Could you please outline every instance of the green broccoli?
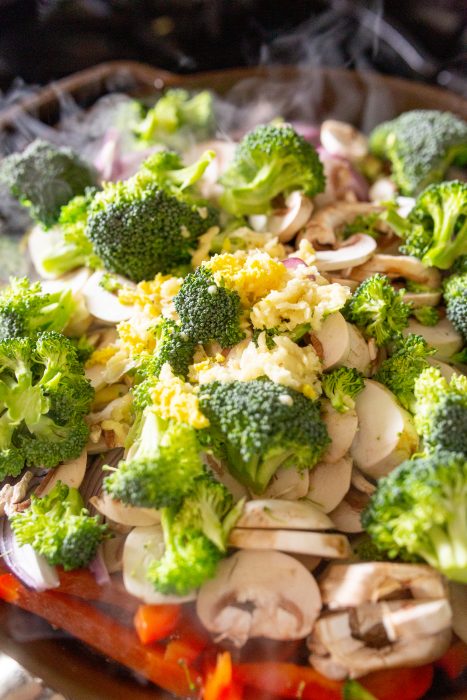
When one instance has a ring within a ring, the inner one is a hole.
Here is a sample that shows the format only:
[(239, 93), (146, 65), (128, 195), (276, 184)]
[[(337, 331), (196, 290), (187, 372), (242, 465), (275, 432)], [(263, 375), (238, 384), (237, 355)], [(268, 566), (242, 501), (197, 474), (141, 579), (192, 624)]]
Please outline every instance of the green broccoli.
[(89, 188), (84, 195), (76, 196), (61, 208), (57, 226), (49, 233), (50, 239), (50, 245), (45, 247), (39, 255), (39, 272), (44, 275), (58, 277), (78, 267), (84, 266), (92, 268), (102, 267), (102, 263), (95, 253), (91, 242), (86, 234), (86, 229), (90, 204), (97, 190), (93, 188)]
[(355, 408), (355, 398), (364, 388), (364, 379), (361, 373), (354, 368), (344, 367), (340, 367), (330, 372), (323, 375), (321, 379), (323, 392), (330, 401), (334, 409), (341, 413), (344, 413)]
[(423, 337), (415, 334), (410, 334), (397, 342), (393, 353), (388, 359), (384, 360), (374, 377), (379, 382), (387, 386), (396, 397), (404, 408), (414, 412), (415, 408), (415, 397), (414, 393), (415, 381), (424, 370), (430, 367), (427, 357), (436, 353), (435, 349), (430, 348)]
[(157, 590), (163, 593), (184, 595), (200, 586), (206, 580), (214, 576), (219, 562), (226, 552), (228, 535), (239, 516), (243, 505), (242, 500), (234, 506), (232, 497), (224, 485), (206, 473), (197, 478), (191, 490), (179, 508), (163, 508), (161, 515), (161, 523), (163, 528), (165, 549), (161, 558), (152, 562), (147, 571), (147, 577)]
[(435, 326), (439, 323), (440, 319), (440, 313), (437, 307), (429, 306), (421, 306), (423, 307), (413, 308), (412, 314), (416, 319), (420, 323), (425, 326)]
[(281, 329), (276, 327), (270, 328), (257, 328), (253, 329), (252, 340), (257, 347), (260, 335), (264, 332), (265, 336), (266, 347), (270, 350), (273, 350), (276, 345), (274, 338), (280, 335), (285, 336), (298, 344), (311, 329), (311, 323), (302, 323), (297, 325), (294, 329), (290, 331)]
[(167, 193), (175, 195), (182, 193), (192, 193), (196, 195), (196, 190), (193, 190), (193, 186), (198, 182), (203, 175), (206, 169), (215, 157), (215, 152), (209, 150), (204, 152), (196, 162), (188, 166), (184, 166), (182, 159), (176, 152), (170, 151), (161, 151), (151, 155), (144, 162), (140, 171), (140, 176), (141, 180), (146, 177), (151, 184), (156, 184)]
[(220, 201), (227, 211), (237, 216), (268, 213), (271, 209), (273, 199), (279, 195), (285, 196), (295, 190), (300, 190), (310, 197), (324, 190), (325, 180), (322, 164), (314, 147), (301, 136), (289, 125), (277, 125), (269, 124), (259, 126), (245, 136), (236, 149), (234, 159), (222, 176), (220, 181), (224, 188)]
[(441, 181), (450, 165), (455, 164), (464, 165), (467, 161), (467, 123), (449, 112), (442, 112), (435, 110), (413, 110), (405, 113), (393, 120), (382, 123), (371, 132), (369, 143), (371, 152), (375, 155), (389, 160), (392, 167), (392, 177), (403, 194), (416, 195), (429, 184)]
[(343, 239), (346, 239), (354, 235), (363, 233), (373, 238), (378, 239), (383, 232), (380, 228), (381, 224), (381, 216), (380, 212), (374, 212), (367, 214), (363, 214), (356, 216), (354, 220), (350, 223), (346, 224), (342, 232)]
[(0, 478), (18, 475), (25, 465), (51, 468), (63, 461), (78, 457), (86, 444), (90, 432), (83, 416), (89, 411), (94, 392), (84, 374), (84, 370), (71, 341), (53, 330), (41, 334), (34, 340), (30, 338), (11, 338), (0, 342)]
[(400, 335), (402, 331), (408, 324), (408, 320), (411, 310), (411, 306), (403, 301), (404, 290), (396, 291), (386, 276), (377, 273), (362, 282), (345, 305), (342, 312), (346, 320), (362, 328), (366, 335), (375, 338), (377, 345), (381, 346)]
[(96, 175), (90, 166), (82, 161), (76, 153), (67, 148), (60, 148), (43, 140), (37, 139), (22, 152), (13, 154), (3, 159), (0, 164), (0, 181), (8, 187), (12, 195), (28, 208), (32, 218), (46, 228), (53, 226), (59, 219), (61, 207), (77, 195), (82, 195), (88, 187), (96, 185)]
[(175, 174), (168, 178), (168, 172), (161, 168), (158, 173), (151, 171), (151, 160), (147, 168), (144, 163), (139, 172), (128, 180), (105, 184), (103, 190), (95, 195), (90, 205), (89, 216), (85, 233), (91, 242), (95, 253), (108, 271), (121, 274), (136, 282), (146, 279), (151, 279), (159, 272), (173, 272), (182, 266), (189, 265), (199, 237), (218, 221), (218, 212), (208, 203), (194, 196), (191, 189), (195, 171), (200, 177), (211, 156), (202, 156), (199, 162), (192, 167), (189, 193), (174, 191)]
[(463, 338), (467, 343), (467, 255), (458, 259), (452, 270), (452, 274), (445, 279), (443, 285), (443, 293), (447, 316), (458, 332), (462, 334)]
[(178, 148), (182, 148), (186, 142), (207, 138), (212, 132), (214, 125), (213, 97), (209, 91), (203, 91), (192, 96), (185, 89), (170, 89), (156, 102), (155, 106), (148, 110), (142, 120), (134, 125), (134, 131), (139, 139), (149, 144), (158, 142)]
[(183, 331), (178, 323), (170, 319), (163, 319), (155, 329), (155, 335), (157, 343), (155, 352), (143, 366), (139, 371), (142, 376), (152, 375), (158, 377), (162, 368), (165, 363), (169, 364), (174, 375), (186, 379), (188, 375), (189, 367), (192, 362), (195, 349), (197, 344), (190, 335)]
[(423, 559), (450, 579), (467, 584), (467, 462), (464, 455), (444, 451), (440, 449), (425, 457), (405, 461), (379, 482), (376, 491), (362, 515), (362, 524), (380, 550), (387, 553), (389, 558), (399, 557), (405, 560)]
[(211, 341), (217, 341), (224, 348), (230, 347), (241, 341), (245, 336), (240, 324), (241, 316), (241, 303), (239, 294), (220, 285), (216, 284), (213, 274), (201, 265), (195, 271), (186, 277), (179, 292), (173, 300), (181, 322), (181, 331), (197, 342), (204, 343)]
[(199, 396), (200, 408), (210, 422), (210, 426), (199, 433), (200, 439), (207, 447), (227, 460), (232, 475), (256, 493), (262, 493), (279, 467), (293, 466), (301, 470), (313, 467), (320, 458), (329, 442), (326, 427), (320, 416), (319, 404), (307, 398), (299, 392), (264, 378), (250, 381), (214, 382), (201, 386)]
[(429, 367), (421, 372), (415, 381), (414, 391), (415, 399), (415, 426), (418, 432), (422, 436), (425, 450), (430, 451), (441, 449), (461, 453), (467, 456), (467, 433), (465, 429), (467, 422), (467, 376), (454, 374), (449, 382), (443, 377), (439, 369), (434, 367)]
[(49, 330), (62, 331), (68, 324), (76, 308), (76, 304), (70, 289), (64, 289), (51, 293), (43, 292), (41, 282), (31, 283), (27, 277), (22, 278), (11, 278), (9, 286), (0, 290), (0, 340), (16, 337), (35, 337), (38, 333)]
[(77, 489), (70, 487), (58, 481), (52, 490), (44, 497), (31, 496), (31, 504), (27, 510), (13, 515), (10, 520), (15, 537), (20, 545), (31, 545), (37, 553), (44, 556), (49, 564), (62, 566), (66, 571), (86, 567), (93, 559), (99, 545), (108, 535), (107, 526), (100, 524), (98, 517), (90, 516)]

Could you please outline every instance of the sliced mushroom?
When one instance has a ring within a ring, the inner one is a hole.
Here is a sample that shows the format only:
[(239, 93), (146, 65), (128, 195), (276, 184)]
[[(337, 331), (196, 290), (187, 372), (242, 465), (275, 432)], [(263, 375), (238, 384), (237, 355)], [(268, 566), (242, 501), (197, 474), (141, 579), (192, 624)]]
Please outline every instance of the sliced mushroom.
[(49, 254), (54, 252), (54, 249), (62, 243), (62, 234), (59, 228), (55, 227), (45, 232), (40, 225), (36, 225), (31, 229), (27, 238), (28, 252), (34, 267), (40, 277), (44, 279), (56, 279), (59, 275), (46, 270), (43, 263)]
[(230, 546), (243, 549), (276, 550), (286, 552), (309, 554), (320, 557), (344, 559), (351, 553), (347, 538), (342, 535), (326, 534), (306, 531), (286, 530), (245, 529), (235, 528), (230, 532), (229, 542)]
[(217, 480), (226, 486), (236, 502), (244, 498), (248, 498), (248, 491), (244, 485), (239, 482), (231, 475), (229, 471), (223, 463), (212, 455), (205, 453), (202, 456), (203, 460), (208, 467), (210, 471)]
[(87, 463), (87, 451), (85, 448), (78, 458), (63, 463), (57, 467), (49, 471), (35, 491), (36, 495), (42, 497), (49, 493), (54, 487), (59, 480), (69, 487), (78, 489), (83, 481), (85, 475)]
[(337, 507), (346, 494), (350, 486), (350, 480), (352, 468), (352, 460), (346, 456), (334, 462), (319, 462), (310, 472), (310, 486), (307, 497), (313, 503), (320, 507), (325, 513), (329, 513)]
[(347, 224), (352, 223), (355, 218), (360, 215), (367, 215), (376, 212), (384, 211), (382, 207), (368, 202), (338, 202), (323, 207), (315, 212), (312, 216), (305, 229), (297, 238), (297, 246), (304, 237), (312, 243), (315, 242), (321, 245), (335, 245), (337, 240), (337, 232)]
[(321, 557), (311, 555), (296, 553), (290, 554), (311, 572), (315, 570), (319, 566), (322, 561)]
[(146, 573), (149, 566), (153, 561), (161, 558), (164, 552), (164, 541), (162, 528), (159, 524), (148, 527), (136, 527), (129, 534), (126, 539), (123, 552), (123, 580), (126, 591), (149, 604), (181, 603), (194, 600), (196, 596), (195, 592), (183, 596), (171, 595), (165, 595), (155, 590), (153, 586), (146, 578)]
[(309, 477), (308, 470), (300, 471), (293, 467), (281, 467), (275, 473), (266, 489), (261, 495), (262, 498), (278, 498), (290, 500), (297, 500), (306, 496), (309, 486)]
[(376, 487), (374, 483), (366, 478), (360, 471), (357, 467), (353, 467), (352, 472), (351, 479), (351, 483), (354, 488), (361, 492), (366, 494), (370, 496), (376, 491)]
[(363, 233), (358, 233), (348, 239), (336, 249), (330, 250), (320, 250), (316, 251), (315, 265), (319, 271), (333, 271), (356, 267), (361, 265), (370, 259), (377, 247), (375, 239), (368, 235)]
[(298, 191), (293, 191), (285, 200), (284, 207), (279, 210), (275, 210), (267, 219), (265, 226), (265, 230), (278, 236), (279, 240), (284, 243), (290, 241), (295, 235), (300, 230), (306, 225), (313, 211), (313, 204), (311, 200), (302, 193)]
[(429, 364), (439, 369), (442, 375), (447, 381), (451, 380), (452, 376), (459, 373), (455, 368), (448, 364), (436, 358), (431, 356), (426, 358)]
[(350, 348), (348, 356), (340, 363), (345, 366), (354, 368), (361, 372), (364, 376), (368, 376), (371, 370), (371, 363), (372, 361), (369, 346), (362, 334), (354, 325), (349, 323), (348, 328), (350, 343)]
[(382, 622), (389, 640), (394, 641), (404, 638), (408, 639), (428, 635), (432, 635), (451, 627), (452, 619), (452, 612), (448, 599), (440, 599), (432, 601), (418, 600), (413, 600), (402, 603), (398, 601), (389, 601), (382, 605)]
[(323, 369), (327, 369), (343, 363), (349, 355), (350, 349), (350, 337), (349, 326), (340, 312), (335, 312), (325, 318), (319, 331), (312, 333), (318, 340), (322, 348), (322, 357)]
[(275, 529), (279, 528), (297, 530), (324, 530), (333, 528), (333, 522), (318, 508), (308, 501), (295, 501), (275, 499), (256, 499), (245, 503), (242, 513), (236, 523), (236, 527), (243, 528)]
[(453, 630), (462, 641), (467, 645), (467, 585), (453, 582), (449, 582), (449, 596), (453, 614)]
[(34, 474), (30, 471), (25, 471), (20, 480), (13, 484), (5, 483), (0, 490), (0, 516), (6, 514), (9, 516), (15, 513), (20, 508), (24, 508), (23, 502), (29, 489), (29, 485)]
[(350, 275), (354, 280), (362, 281), (377, 272), (383, 273), (392, 279), (403, 278), (422, 284), (434, 289), (439, 289), (441, 282), (441, 276), (438, 269), (431, 267), (426, 267), (419, 259), (412, 256), (398, 255), (393, 255), (377, 253), (369, 260), (363, 264), (353, 268)]
[(350, 124), (339, 120), (328, 119), (322, 123), (320, 131), (320, 138), (322, 146), (331, 154), (337, 156), (347, 159), (351, 161), (360, 160), (368, 154), (368, 141), (367, 137)]
[[(358, 427), (358, 417), (355, 409), (351, 409), (344, 413), (340, 413), (333, 408), (329, 401), (325, 399), (322, 402), (322, 417), (327, 429), (329, 437), (331, 441), (322, 457), (322, 462), (329, 463), (334, 463), (342, 460), (349, 450), (356, 435)], [(312, 473), (315, 473), (316, 466)]]
[(387, 474), (400, 463), (410, 458), (417, 448), (419, 440), (414, 425), (412, 416), (400, 406), (392, 393), (384, 386), (373, 380), (366, 380), (364, 390), (356, 397), (356, 410), (358, 418), (359, 429), (351, 447), (351, 455), (357, 466), (363, 473), (373, 478), (378, 478)]
[(89, 503), (100, 513), (111, 520), (117, 523), (128, 526), (146, 526), (153, 525), (160, 522), (160, 517), (159, 510), (129, 506), (117, 500), (112, 498), (104, 492), (99, 496), (94, 496), (89, 499)]
[(350, 499), (346, 497), (339, 504), (330, 514), (330, 516), (335, 525), (335, 529), (344, 533), (358, 533), (363, 531), (363, 527), (361, 523), (361, 513), (363, 508), (356, 504), (355, 500)]
[(204, 626), (216, 636), (216, 641), (228, 640), (238, 647), (243, 646), (249, 638), (262, 637), (284, 641), (304, 638), (309, 634), (321, 608), (321, 601), (318, 587), (311, 573), (296, 559), (283, 553), (271, 551), (240, 551), (220, 563), (215, 578), (206, 582), (199, 591), (196, 608), (198, 616)]
[(408, 593), (413, 599), (441, 599), (446, 598), (446, 587), (442, 576), (428, 565), (380, 562), (349, 564), (333, 563), (326, 570), (320, 579), (319, 584), (324, 604), (331, 610), (356, 606), (366, 602), (377, 602), (390, 597), (406, 598)]
[(421, 293), (405, 292), (404, 295), (404, 302), (413, 304), (412, 305), (414, 309), (427, 306), (437, 306), (441, 299), (441, 292), (435, 290), (430, 292), (419, 292)]
[[(105, 273), (102, 271), (95, 271), (83, 287), (82, 292), (85, 299), (88, 310), (93, 316), (101, 321), (108, 323), (115, 323), (127, 320), (135, 313), (133, 306), (122, 304), (116, 294), (109, 292), (99, 285)], [(116, 279), (126, 286), (134, 286), (132, 282), (125, 278), (115, 275)]]
[(414, 319), (410, 317), (408, 326), (403, 335), (414, 333), (423, 336), (428, 344), (437, 350), (435, 358), (441, 360), (449, 360), (451, 356), (460, 350), (463, 346), (463, 338), (456, 330), (447, 318), (442, 319), (436, 326), (424, 326)]
[(397, 191), (397, 187), (392, 179), (387, 177), (383, 177), (374, 182), (369, 189), (369, 197), (371, 201), (376, 203), (385, 202), (392, 200)]
[(110, 574), (120, 572), (123, 570), (123, 554), (126, 537), (126, 535), (118, 534), (114, 534), (114, 536), (105, 540), (102, 544), (102, 553), (106, 567), (109, 573)]

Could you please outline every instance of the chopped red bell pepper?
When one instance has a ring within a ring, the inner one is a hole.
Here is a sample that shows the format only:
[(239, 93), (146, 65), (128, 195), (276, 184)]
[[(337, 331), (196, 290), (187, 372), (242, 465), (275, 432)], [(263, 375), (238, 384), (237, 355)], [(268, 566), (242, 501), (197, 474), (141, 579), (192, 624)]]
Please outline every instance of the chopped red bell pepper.
[(14, 575), (8, 573), (0, 575), (0, 599), (10, 603), (14, 602), (18, 599), (19, 595), (19, 584), (17, 580)]
[(291, 663), (277, 662), (260, 662), (256, 663), (243, 663), (234, 667), (234, 678), (242, 684), (256, 688), (261, 691), (287, 698), (299, 698), (303, 700), (342, 700), (343, 683), (326, 678), (310, 667), (296, 665)]
[(358, 678), (358, 682), (367, 690), (379, 700), (417, 700), (423, 697), (430, 687), (433, 680), (433, 665), (428, 665), (412, 668), (400, 668), (377, 671), (361, 678)]
[(134, 625), (139, 638), (142, 644), (149, 644), (169, 637), (176, 628), (181, 616), (181, 606), (177, 604), (171, 604), (149, 605), (147, 604), (139, 606), (134, 619)]
[(81, 569), (67, 572), (57, 567), (60, 581), (60, 586), (56, 590), (63, 593), (81, 598), (85, 600), (100, 602), (124, 609), (131, 613), (135, 612), (138, 606), (138, 600), (128, 594), (122, 585), (118, 587), (114, 576), (110, 583), (102, 585), (97, 583), (92, 573), (87, 569)]
[(435, 666), (443, 670), (450, 679), (454, 680), (459, 677), (467, 666), (467, 645), (462, 641), (458, 639), (450, 648), (439, 660), (435, 662)]
[(215, 667), (207, 672), (205, 681), (203, 687), (203, 700), (242, 700), (242, 688), (233, 678), (233, 669), (231, 656), (229, 652), (224, 652), (218, 655)]

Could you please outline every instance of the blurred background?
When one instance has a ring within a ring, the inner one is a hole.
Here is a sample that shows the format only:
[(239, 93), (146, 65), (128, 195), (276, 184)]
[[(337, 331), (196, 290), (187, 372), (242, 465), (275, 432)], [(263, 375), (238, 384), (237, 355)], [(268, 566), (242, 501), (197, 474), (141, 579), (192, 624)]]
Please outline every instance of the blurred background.
[(21, 80), (29, 84), (42, 84), (103, 61), (115, 59), (133, 59), (181, 73), (263, 63), (301, 63), (374, 69), (383, 73), (412, 78), (446, 87), (467, 96), (467, 0), (332, 0), (327, 2), (319, 0), (184, 0), (0, 0), (0, 88), (4, 91)]

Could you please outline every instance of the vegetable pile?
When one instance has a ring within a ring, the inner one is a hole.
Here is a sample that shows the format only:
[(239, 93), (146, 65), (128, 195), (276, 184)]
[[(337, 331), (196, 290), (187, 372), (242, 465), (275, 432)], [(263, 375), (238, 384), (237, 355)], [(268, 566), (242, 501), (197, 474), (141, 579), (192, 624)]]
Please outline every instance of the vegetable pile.
[(281, 120), (258, 126), (234, 144), (216, 138), (215, 100), (209, 92), (167, 91), (149, 110), (129, 99), (118, 159), (104, 164), (102, 151), (88, 164), (76, 153), (39, 140), (0, 162), (0, 179), (31, 215), (28, 250), (41, 281), (13, 277), (0, 294), (0, 508), (1, 599), (39, 615), (175, 694), (215, 700), (240, 700), (259, 689), (265, 697), (380, 700), (421, 698), (439, 676), (456, 685), (466, 660), (467, 507), (467, 184), (458, 177), (467, 160), (467, 124), (453, 114), (418, 110), (377, 126), (368, 138), (346, 124), (329, 119), (321, 125), (319, 149)]

